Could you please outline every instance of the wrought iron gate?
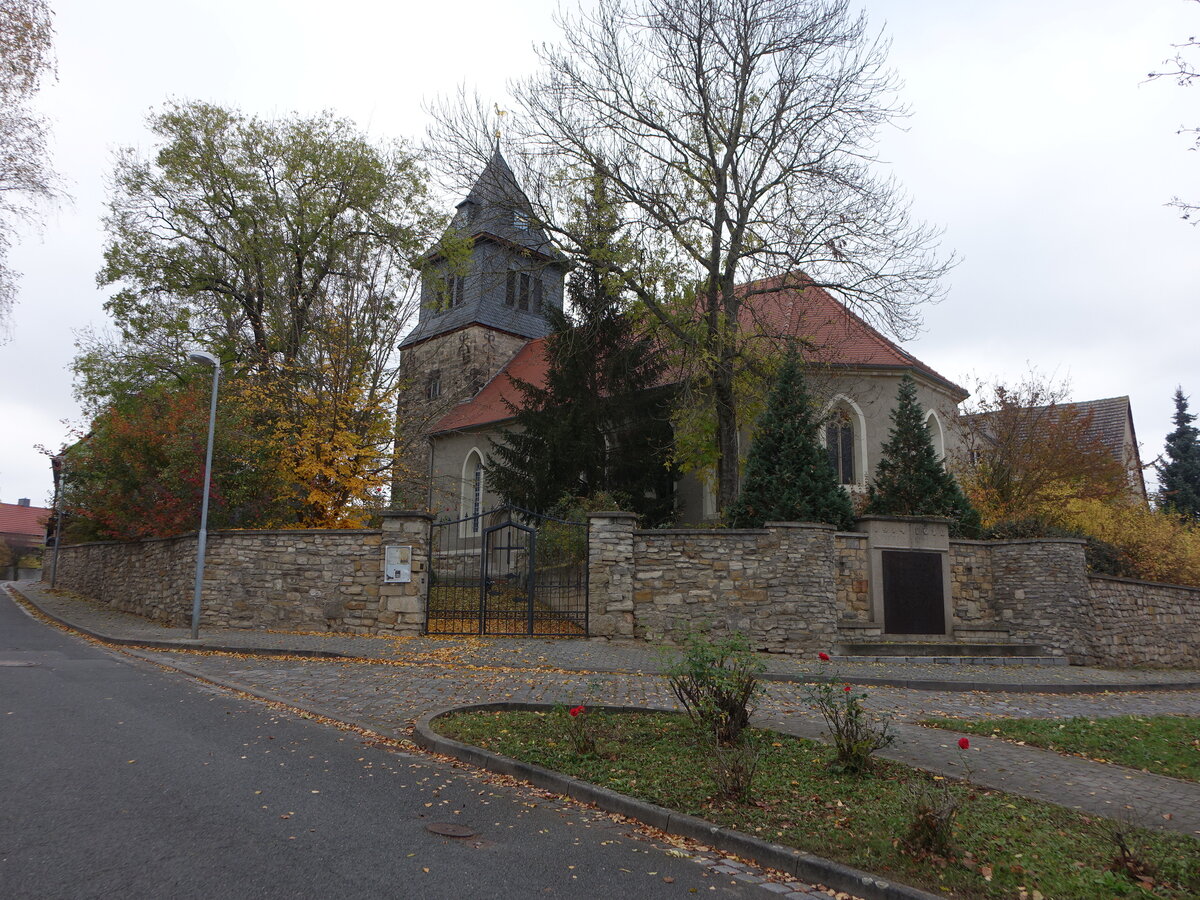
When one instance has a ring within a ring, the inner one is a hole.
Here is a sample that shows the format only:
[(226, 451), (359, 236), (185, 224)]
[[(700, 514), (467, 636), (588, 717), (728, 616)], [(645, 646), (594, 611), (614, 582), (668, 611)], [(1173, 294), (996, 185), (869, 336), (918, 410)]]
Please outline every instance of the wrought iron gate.
[(513, 507), (504, 507), (476, 516), (434, 524), (431, 574), (425, 632), (432, 634), (587, 636), (587, 524), (541, 516)]

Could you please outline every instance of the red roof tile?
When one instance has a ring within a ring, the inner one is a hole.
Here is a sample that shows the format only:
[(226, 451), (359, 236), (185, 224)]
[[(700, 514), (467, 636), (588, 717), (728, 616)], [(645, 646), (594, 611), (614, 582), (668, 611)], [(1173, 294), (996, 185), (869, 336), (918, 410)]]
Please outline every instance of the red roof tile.
[(45, 508), (4, 503), (0, 503), (0, 534), (44, 536), (45, 532), (45, 523), (51, 514), (52, 510)]
[[(889, 340), (822, 289), (814, 286), (771, 290), (771, 281), (780, 282), (778, 278), (749, 283), (741, 288), (749, 297), (744, 308), (743, 325), (770, 336), (799, 338), (810, 348), (802, 353), (813, 364), (837, 367), (913, 369), (965, 398), (967, 392)], [(509, 404), (520, 405), (522, 395), (512, 382), (513, 378), (541, 387), (545, 385), (545, 338), (531, 341), (473, 398), (458, 405), (435, 424), (433, 434), (481, 426), (510, 419), (513, 414)]]

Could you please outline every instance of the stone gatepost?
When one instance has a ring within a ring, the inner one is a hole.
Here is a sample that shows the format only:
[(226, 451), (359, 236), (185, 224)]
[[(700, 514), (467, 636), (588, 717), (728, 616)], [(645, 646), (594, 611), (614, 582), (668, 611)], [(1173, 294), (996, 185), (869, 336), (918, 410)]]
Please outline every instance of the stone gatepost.
[(605, 511), (588, 513), (588, 562), (589, 568), (588, 589), (589, 635), (595, 637), (633, 637), (635, 623), (633, 593), (634, 557), (634, 534), (637, 518), (633, 513)]
[[(421, 511), (386, 510), (382, 514), (382, 547), (380, 551), (380, 611), (378, 621), (378, 631), (409, 635), (420, 635), (424, 628), (429, 586), (432, 515)], [(389, 547), (410, 548), (410, 580), (397, 582), (385, 580), (384, 561)]]

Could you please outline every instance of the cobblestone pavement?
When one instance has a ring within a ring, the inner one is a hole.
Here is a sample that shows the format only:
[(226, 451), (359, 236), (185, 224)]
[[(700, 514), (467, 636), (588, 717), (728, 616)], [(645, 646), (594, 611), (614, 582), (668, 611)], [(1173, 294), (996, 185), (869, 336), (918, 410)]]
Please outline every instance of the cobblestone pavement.
[[(558, 639), (433, 636), (403, 638), (332, 633), (290, 632), (225, 628), (203, 628), (200, 636), (204, 648), (323, 651), (357, 658), (426, 661), (451, 653), (485, 667), (542, 668), (596, 672), (660, 673), (663, 664), (660, 650), (644, 642)], [(884, 663), (838, 661), (836, 672), (840, 678), (967, 682), (986, 690), (1007, 685), (1040, 685), (1076, 689), (1100, 685), (1121, 686), (1177, 684), (1200, 685), (1200, 670), (1105, 669), (1058, 665), (983, 665), (964, 660), (962, 664)], [(51, 592), (38, 582), (22, 582), (13, 586), (47, 613), (93, 633), (130, 641), (175, 642), (189, 639), (189, 628), (169, 628), (139, 616), (112, 609), (106, 605), (65, 593)], [(774, 654), (761, 654), (769, 675), (777, 679), (802, 681), (806, 676), (830, 674), (830, 667), (817, 661)]]
[[(651, 651), (580, 641), (489, 641), (474, 638), (391, 640), (368, 638), (321, 637), (328, 647), (377, 649), (358, 661), (240, 656), (191, 651), (160, 650), (145, 654), (170, 665), (178, 663), (216, 681), (236, 682), (258, 692), (274, 694), (372, 728), (403, 732), (424, 712), (457, 705), (505, 700), (547, 703), (608, 704), (668, 708), (677, 705)], [(1110, 817), (1126, 809), (1150, 825), (1200, 835), (1200, 785), (981, 737), (972, 737), (970, 763), (974, 782)], [(998, 681), (987, 691), (924, 691), (887, 687), (866, 687), (868, 710), (894, 719), (898, 740), (883, 755), (938, 772), (962, 775), (955, 734), (911, 724), (924, 716), (1051, 716), (1181, 713), (1200, 716), (1200, 689), (1079, 693), (1017, 693), (1002, 691), (1006, 683)], [(819, 737), (824, 727), (807, 703), (803, 683), (771, 682), (757, 719), (763, 724), (805, 737)], [(1072, 687), (1085, 687), (1094, 672), (1098, 684), (1123, 676), (1132, 687), (1141, 678), (1160, 682), (1177, 673), (1112, 672), (1071, 667), (1045, 667), (1074, 676)], [(51, 603), (44, 592), (22, 583), (21, 590), (52, 613), (82, 623), (94, 622), (76, 600)], [(1010, 678), (1028, 667), (973, 667)], [(635, 659), (655, 660), (617, 672), (608, 671)], [(833, 672), (840, 677), (853, 674), (837, 663)], [(253, 631), (256, 642), (267, 635)]]

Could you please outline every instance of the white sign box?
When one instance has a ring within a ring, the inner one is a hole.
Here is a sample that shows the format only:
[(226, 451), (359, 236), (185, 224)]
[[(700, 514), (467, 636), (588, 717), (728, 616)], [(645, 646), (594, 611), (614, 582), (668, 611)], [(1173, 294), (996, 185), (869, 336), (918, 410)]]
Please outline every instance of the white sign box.
[(412, 579), (412, 546), (403, 546), (390, 545), (384, 547), (384, 583), (409, 583)]

